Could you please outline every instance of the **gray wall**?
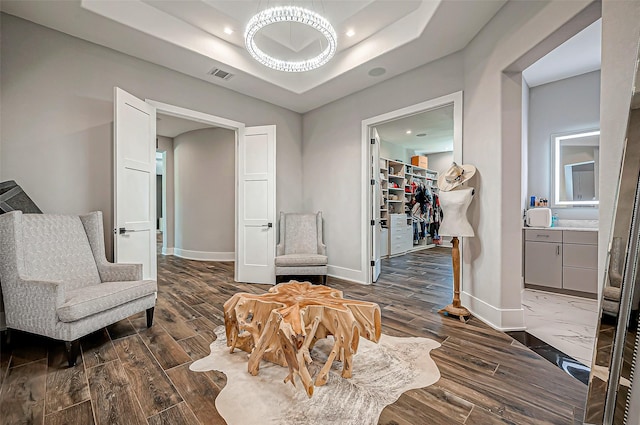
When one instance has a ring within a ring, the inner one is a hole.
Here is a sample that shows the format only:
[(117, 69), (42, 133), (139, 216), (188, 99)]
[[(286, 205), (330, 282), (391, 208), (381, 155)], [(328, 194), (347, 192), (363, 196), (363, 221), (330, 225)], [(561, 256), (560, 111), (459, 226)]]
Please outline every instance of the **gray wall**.
[(615, 192), (604, 188), (615, 188), (617, 184), (627, 127), (635, 63), (637, 56), (638, 41), (640, 37), (640, 1), (623, 1), (605, 0), (602, 4), (602, 47), (600, 125), (601, 129), (600, 146), (600, 171), (599, 246), (599, 281), (603, 283), (607, 250), (611, 235), (611, 228), (614, 216)]
[(174, 190), (174, 155), (173, 138), (162, 136), (157, 136), (157, 151), (166, 152), (165, 159), (166, 174), (165, 178), (166, 184), (166, 215), (165, 219), (166, 227), (166, 232), (163, 236), (166, 240), (165, 244), (163, 240), (163, 246), (167, 247), (170, 253), (175, 243), (174, 234), (175, 236), (175, 220), (174, 201), (175, 197)]
[(309, 211), (322, 210), (325, 222), (325, 236), (331, 273), (362, 281), (361, 256), (364, 248), (361, 243), (361, 197), (365, 184), (361, 175), (363, 146), (361, 131), (362, 120), (461, 90), (463, 86), (463, 67), (461, 54), (454, 54), (396, 77), (307, 113), (303, 117), (303, 166), (304, 208)]
[(175, 220), (175, 246), (177, 255), (184, 255), (177, 250), (209, 253), (209, 257), (214, 257), (219, 253), (235, 253), (235, 247), (235, 132), (227, 129), (215, 128), (197, 130), (184, 133), (174, 138)]
[(453, 151), (448, 152), (444, 152), (431, 154), (426, 155), (428, 159), (428, 168), (439, 173), (440, 174), (447, 171), (450, 168), (453, 161)]
[(596, 9), (588, 9), (588, 18), (580, 14), (590, 4), (589, 0), (568, 2), (507, 2), (464, 50), (464, 123), (463, 162), (476, 165), (478, 171), (469, 184), (476, 188), (475, 200), (470, 207), (469, 216), (477, 236), (463, 241), (463, 277), (462, 300), (476, 315), (502, 329), (523, 329), (524, 318), (521, 301), (522, 225), (521, 195), (522, 151), (522, 70), (597, 18)]
[(112, 246), (113, 164), (112, 155), (113, 86), (118, 86), (140, 98), (147, 98), (254, 125), (276, 124), (277, 128), (277, 209), (282, 210), (298, 210), (302, 207), (301, 115), (285, 109), (114, 51), (2, 13), (0, 35), (3, 45), (0, 53), (1, 93), (0, 167), (2, 180), (15, 179), (45, 212), (78, 213), (94, 210), (103, 210), (108, 253)]
[[(527, 193), (551, 200), (552, 150), (551, 135), (576, 131), (596, 129), (600, 128), (600, 71), (592, 72), (531, 88), (529, 93), (528, 140), (528, 188)], [(574, 219), (598, 219), (598, 209), (592, 207), (582, 208), (554, 208), (554, 212), (558, 214), (559, 218)]]
[(380, 147), (380, 151), (379, 156), (383, 158), (395, 160), (399, 160), (406, 163), (410, 163), (410, 159), (413, 155), (414, 151), (403, 147), (403, 146), (381, 140)]

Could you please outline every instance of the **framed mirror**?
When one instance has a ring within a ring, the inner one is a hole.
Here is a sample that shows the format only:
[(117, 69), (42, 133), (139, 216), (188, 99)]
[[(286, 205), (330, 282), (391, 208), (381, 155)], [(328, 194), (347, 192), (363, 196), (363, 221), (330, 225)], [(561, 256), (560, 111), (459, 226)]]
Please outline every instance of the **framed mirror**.
[(599, 153), (599, 146), (600, 130), (587, 130), (564, 134), (552, 135), (554, 173), (552, 179), (553, 207), (589, 206), (598, 205)]
[(584, 420), (585, 424), (609, 425), (614, 424), (637, 424), (640, 416), (640, 363), (637, 359), (640, 354), (639, 324), (640, 308), (640, 72), (637, 68), (640, 54), (636, 63), (635, 82), (629, 113), (626, 138), (616, 196), (615, 213), (605, 268), (605, 275), (601, 300), (600, 321), (597, 330)]

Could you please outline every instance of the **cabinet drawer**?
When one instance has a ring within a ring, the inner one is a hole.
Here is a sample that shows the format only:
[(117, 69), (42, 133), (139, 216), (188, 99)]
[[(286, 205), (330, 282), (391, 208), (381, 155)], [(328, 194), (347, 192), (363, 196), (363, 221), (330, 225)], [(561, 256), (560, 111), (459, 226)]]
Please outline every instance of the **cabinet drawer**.
[(566, 230), (561, 233), (563, 233), (563, 242), (573, 244), (580, 244), (597, 245), (598, 239), (598, 231), (566, 231)]
[(562, 288), (562, 244), (558, 243), (549, 243), (543, 242), (527, 241), (525, 245), (525, 283), (528, 284), (544, 286), (556, 288)]
[(592, 269), (568, 267), (563, 267), (563, 288), (565, 289), (591, 293), (597, 293), (597, 269)]
[(406, 243), (402, 241), (398, 241), (396, 242), (392, 242), (390, 246), (390, 255), (392, 255), (405, 252), (407, 251), (406, 247)]
[(525, 229), (525, 241), (550, 242), (562, 242), (562, 231), (529, 229)]
[(565, 243), (563, 247), (563, 266), (592, 269), (597, 269), (597, 260), (598, 254), (597, 245), (587, 245), (569, 244)]
[(402, 226), (406, 227), (407, 223), (407, 215), (405, 214), (391, 214), (390, 217), (391, 223), (391, 227)]

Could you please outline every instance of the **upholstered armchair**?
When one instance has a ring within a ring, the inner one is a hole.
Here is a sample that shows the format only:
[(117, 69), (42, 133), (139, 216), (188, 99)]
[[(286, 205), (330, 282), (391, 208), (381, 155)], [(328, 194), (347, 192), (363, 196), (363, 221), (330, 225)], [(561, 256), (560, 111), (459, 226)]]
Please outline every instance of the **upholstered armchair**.
[(326, 248), (322, 236), (323, 228), (322, 213), (281, 213), (280, 218), (279, 229), (280, 239), (276, 249), (275, 265), (276, 271), (276, 283), (282, 281), (285, 276), (317, 275), (322, 277), (322, 283), (326, 284), (327, 266)]
[(609, 261), (608, 280), (603, 289), (603, 301), (602, 308), (604, 313), (609, 315), (618, 316), (621, 297), (621, 288), (624, 263), (624, 253), (623, 241), (621, 237), (613, 237), (612, 241)]
[(18, 210), (0, 216), (0, 280), (5, 306), (7, 330), (20, 330), (64, 341), (66, 345), (69, 366), (75, 365), (79, 348), (79, 338), (136, 313), (146, 310), (147, 327), (152, 325), (157, 289), (156, 280), (142, 280), (142, 266), (138, 264), (113, 264), (106, 261), (101, 211), (81, 216), (40, 214), (24, 214)]

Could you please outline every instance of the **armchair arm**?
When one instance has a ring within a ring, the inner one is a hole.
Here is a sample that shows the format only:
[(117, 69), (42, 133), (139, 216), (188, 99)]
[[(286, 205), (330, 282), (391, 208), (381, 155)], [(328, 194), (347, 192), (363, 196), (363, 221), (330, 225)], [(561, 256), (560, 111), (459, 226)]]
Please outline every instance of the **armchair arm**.
[(2, 282), (7, 326), (27, 331), (40, 333), (49, 336), (53, 336), (58, 319), (57, 308), (65, 302), (65, 293), (64, 286), (59, 281), (44, 281), (23, 279), (19, 277), (10, 283)]
[(142, 264), (116, 264), (108, 262), (105, 254), (103, 224), (102, 212), (96, 211), (80, 217), (86, 232), (93, 254), (100, 277), (102, 282), (135, 281), (142, 280)]
[(104, 261), (97, 264), (99, 272), (102, 282), (136, 281), (142, 280), (142, 264), (123, 264), (119, 263), (115, 264)]

